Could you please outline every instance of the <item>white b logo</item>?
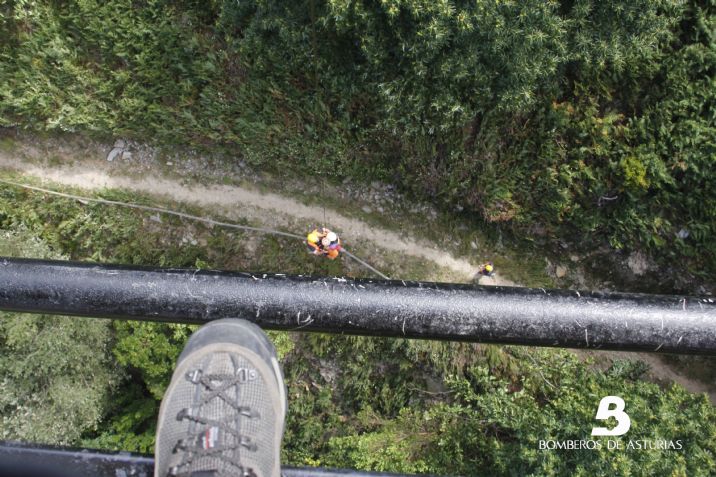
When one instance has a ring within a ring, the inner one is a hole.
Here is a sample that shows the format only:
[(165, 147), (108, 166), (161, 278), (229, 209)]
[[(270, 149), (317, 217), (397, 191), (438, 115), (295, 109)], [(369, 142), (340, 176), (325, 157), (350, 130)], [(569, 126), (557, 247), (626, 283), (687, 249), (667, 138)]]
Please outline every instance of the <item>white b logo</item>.
[[(600, 402), (595, 419), (600, 420), (605, 420), (613, 416), (617, 421), (617, 426), (610, 430), (604, 427), (594, 427), (592, 430), (592, 436), (620, 436), (624, 434), (629, 430), (631, 423), (629, 416), (624, 411), (625, 407), (625, 403), (623, 399), (617, 396), (605, 396)], [(616, 407), (610, 410), (612, 404)]]

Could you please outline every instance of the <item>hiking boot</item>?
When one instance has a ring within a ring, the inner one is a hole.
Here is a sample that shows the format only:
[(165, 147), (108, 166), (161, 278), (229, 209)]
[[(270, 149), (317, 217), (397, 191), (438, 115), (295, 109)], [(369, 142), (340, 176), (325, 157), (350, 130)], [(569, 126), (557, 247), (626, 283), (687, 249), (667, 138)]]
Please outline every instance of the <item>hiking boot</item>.
[(280, 477), (280, 450), (287, 404), (285, 387), (273, 344), (258, 326), (240, 319), (223, 319), (210, 322), (192, 334), (179, 358), (171, 381), (162, 400), (158, 421), (155, 451), (155, 477), (175, 476), (180, 477)]

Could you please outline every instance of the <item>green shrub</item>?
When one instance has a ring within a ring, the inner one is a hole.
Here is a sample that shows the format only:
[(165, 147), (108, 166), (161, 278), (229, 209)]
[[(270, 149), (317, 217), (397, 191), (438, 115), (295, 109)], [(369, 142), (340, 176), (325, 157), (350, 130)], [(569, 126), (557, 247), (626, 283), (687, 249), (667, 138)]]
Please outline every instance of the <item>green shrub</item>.
[[(76, 444), (82, 434), (98, 430), (108, 411), (112, 394), (117, 391), (122, 375), (111, 359), (112, 335), (109, 321), (105, 320), (0, 312), (0, 404), (1, 438), (5, 440), (22, 440), (52, 444)], [(24, 227), (14, 231), (0, 230), (0, 256), (12, 256), (60, 259), (62, 255), (52, 250), (34, 234)]]

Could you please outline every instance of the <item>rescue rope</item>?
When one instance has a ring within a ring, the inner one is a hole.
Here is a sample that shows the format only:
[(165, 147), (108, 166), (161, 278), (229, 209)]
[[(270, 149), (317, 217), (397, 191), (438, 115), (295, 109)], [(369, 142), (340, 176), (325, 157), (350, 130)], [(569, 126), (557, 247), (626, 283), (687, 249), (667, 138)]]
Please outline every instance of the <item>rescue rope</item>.
[[(161, 213), (163, 214), (172, 215), (186, 219), (198, 221), (217, 226), (287, 237), (304, 241), (304, 236), (268, 228), (254, 227), (218, 221), (205, 217), (198, 216), (163, 208), (98, 198), (91, 198), (64, 193), (56, 191), (0, 179), (0, 183), (16, 187), (75, 200), (87, 203), (91, 202), (109, 205), (114, 205), (141, 210)], [(382, 278), (389, 279), (388, 277), (358, 257), (347, 250), (343, 249), (343, 253)]]

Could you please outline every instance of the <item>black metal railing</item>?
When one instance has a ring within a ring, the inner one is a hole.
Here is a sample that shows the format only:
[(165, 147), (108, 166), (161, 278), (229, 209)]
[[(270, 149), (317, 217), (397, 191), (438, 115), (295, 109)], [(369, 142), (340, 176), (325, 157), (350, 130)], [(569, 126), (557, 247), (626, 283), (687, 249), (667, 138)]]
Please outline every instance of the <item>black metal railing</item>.
[[(38, 445), (14, 442), (0, 441), (0, 474), (4, 477), (148, 477), (154, 476), (154, 457), (126, 452), (112, 452)], [(285, 467), (281, 469), (283, 477), (382, 477), (409, 477), (402, 474), (395, 474), (376, 472), (364, 472), (340, 469)]]
[(333, 278), (201, 270), (149, 268), (52, 261), (0, 258), (0, 310), (199, 324), (223, 317), (242, 317), (268, 329), (295, 330), (460, 341), (471, 341), (524, 345), (716, 355), (716, 300), (709, 297), (673, 296), (557, 290), (342, 278)]

